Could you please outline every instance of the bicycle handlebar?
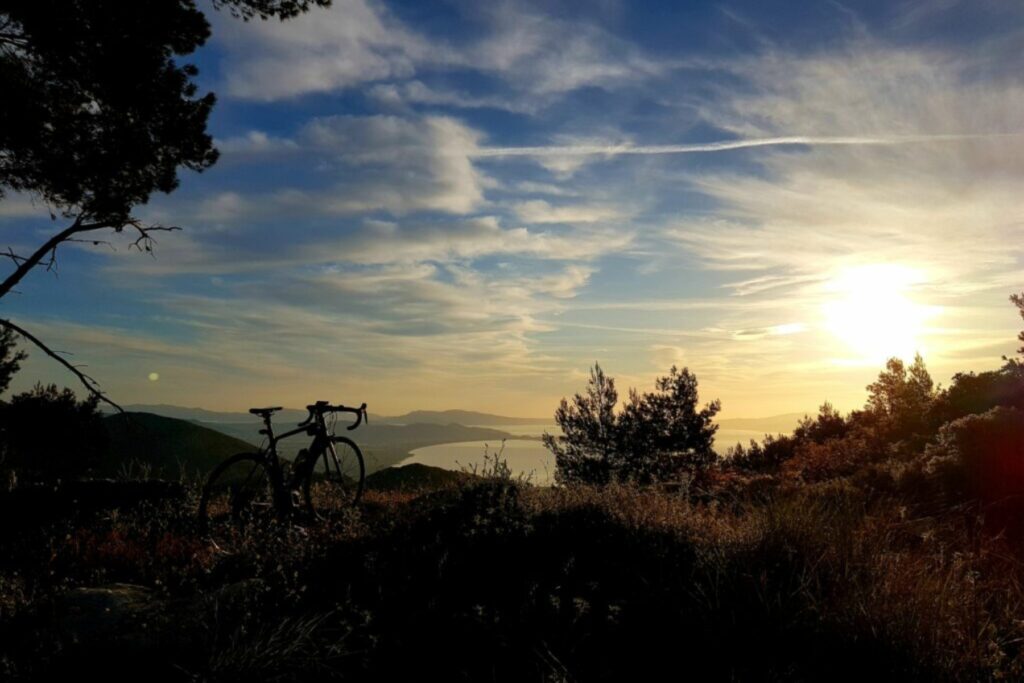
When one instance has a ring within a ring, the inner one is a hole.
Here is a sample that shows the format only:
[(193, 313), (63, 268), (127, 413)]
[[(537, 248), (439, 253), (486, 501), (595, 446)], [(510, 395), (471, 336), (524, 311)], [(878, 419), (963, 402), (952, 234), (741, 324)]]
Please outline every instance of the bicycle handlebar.
[(345, 429), (349, 430), (353, 430), (360, 426), (364, 421), (368, 424), (368, 419), (367, 406), (365, 402), (357, 408), (340, 405), (331, 405), (326, 401), (318, 401), (317, 403), (306, 406), (308, 413), (308, 417), (297, 425), (300, 427), (305, 426), (311, 423), (316, 417), (321, 416), (326, 413), (339, 412), (349, 412), (356, 415), (356, 421)]

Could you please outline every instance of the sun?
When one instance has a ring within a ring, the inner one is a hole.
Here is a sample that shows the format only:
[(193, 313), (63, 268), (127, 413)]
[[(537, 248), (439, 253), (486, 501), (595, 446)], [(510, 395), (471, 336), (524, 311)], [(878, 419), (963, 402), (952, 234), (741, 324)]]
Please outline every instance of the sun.
[(908, 359), (918, 352), (924, 352), (922, 341), (926, 321), (938, 313), (938, 308), (920, 303), (911, 296), (913, 288), (927, 280), (921, 270), (894, 264), (872, 264), (843, 269), (829, 280), (825, 287), (828, 299), (823, 306), (824, 326), (845, 344), (856, 356), (858, 360), (869, 363), (880, 363), (893, 356)]

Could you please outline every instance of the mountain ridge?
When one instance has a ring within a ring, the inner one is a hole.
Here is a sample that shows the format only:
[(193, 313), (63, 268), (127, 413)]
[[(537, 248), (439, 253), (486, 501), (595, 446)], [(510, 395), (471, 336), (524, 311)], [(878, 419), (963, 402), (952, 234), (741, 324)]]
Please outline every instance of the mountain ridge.
[[(371, 423), (377, 422), (381, 424), (436, 424), (440, 425), (459, 424), (466, 426), (519, 425), (526, 424), (551, 423), (552, 419), (513, 417), (481, 412), (458, 409), (448, 410), (414, 410), (401, 415), (387, 416), (370, 413), (369, 418)], [(238, 423), (260, 420), (247, 412), (215, 411), (202, 408), (178, 406), (173, 404), (133, 404), (125, 406), (126, 411), (154, 414), (177, 419), (215, 423)], [(306, 409), (286, 408), (274, 415), (275, 419), (285, 422), (300, 421), (307, 416)]]
[[(423, 424), (481, 426), (541, 424), (554, 424), (553, 418), (504, 416), (496, 414), (462, 409), (441, 410), (414, 410), (400, 415), (388, 416), (370, 413), (369, 418), (371, 423), (398, 425)], [(224, 411), (215, 411), (202, 408), (180, 406), (172, 404), (132, 404), (125, 407), (130, 412), (141, 412), (206, 423), (238, 423), (259, 422), (258, 418), (246, 412)], [(720, 419), (716, 421), (722, 428), (778, 431), (782, 428), (790, 432), (807, 411), (756, 417), (741, 417)], [(285, 422), (300, 421), (306, 417), (306, 409), (286, 408), (274, 416), (276, 421)]]
[(255, 447), (248, 441), (190, 421), (143, 412), (127, 412), (106, 416), (103, 421), (109, 440), (107, 452), (100, 466), (100, 473), (106, 476), (117, 476), (124, 468), (139, 467), (149, 469), (154, 476), (175, 479), (184, 471), (191, 475), (204, 476), (226, 458), (236, 453), (254, 451)]

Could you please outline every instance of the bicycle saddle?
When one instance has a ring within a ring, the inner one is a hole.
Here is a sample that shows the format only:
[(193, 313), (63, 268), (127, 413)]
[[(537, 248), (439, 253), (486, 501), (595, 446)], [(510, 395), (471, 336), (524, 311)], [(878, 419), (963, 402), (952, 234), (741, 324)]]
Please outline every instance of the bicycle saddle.
[(282, 407), (268, 407), (264, 408), (251, 408), (248, 412), (254, 415), (265, 417), (269, 416), (273, 413), (279, 411), (283, 409)]

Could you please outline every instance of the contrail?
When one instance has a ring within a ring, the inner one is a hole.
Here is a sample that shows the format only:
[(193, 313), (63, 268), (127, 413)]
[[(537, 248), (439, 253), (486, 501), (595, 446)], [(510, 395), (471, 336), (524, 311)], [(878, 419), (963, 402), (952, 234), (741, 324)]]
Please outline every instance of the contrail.
[(660, 145), (605, 144), (588, 144), (561, 146), (488, 147), (481, 148), (472, 153), (472, 157), (509, 157), (518, 156), (541, 157), (551, 156), (630, 155), (645, 155), (703, 153), (770, 146), (821, 146), (866, 145), (893, 145), (937, 141), (946, 141), (1008, 136), (1017, 136), (1021, 133), (1005, 133), (1001, 134), (962, 134), (866, 137), (862, 136), (792, 136), (716, 141), (704, 143)]

